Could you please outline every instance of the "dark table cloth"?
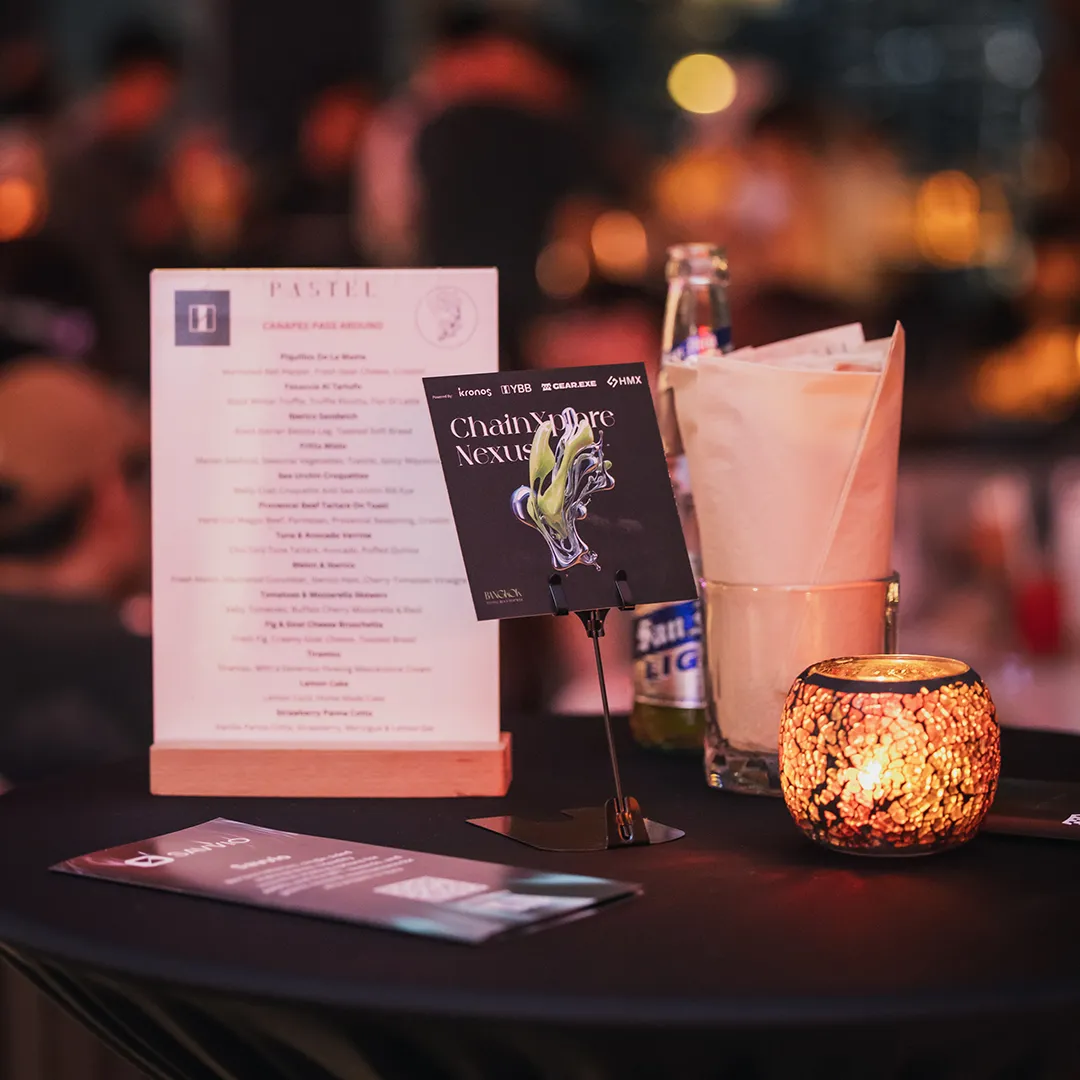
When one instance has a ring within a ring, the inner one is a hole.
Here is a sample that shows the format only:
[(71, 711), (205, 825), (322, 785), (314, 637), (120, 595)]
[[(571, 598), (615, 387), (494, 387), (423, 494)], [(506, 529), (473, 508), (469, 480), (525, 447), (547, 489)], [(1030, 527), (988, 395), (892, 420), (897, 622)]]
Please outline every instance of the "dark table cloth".
[[(142, 762), (100, 770), (0, 797), (0, 939), (7, 957), (153, 1075), (172, 1078), (429, 1077), (913, 1077), (1080, 1077), (1080, 1037), (1073, 1028), (1080, 1001), (1080, 844), (983, 834), (962, 850), (923, 859), (880, 860), (838, 855), (817, 848), (798, 833), (780, 801), (710, 792), (704, 785), (699, 760), (651, 755), (632, 748), (620, 727), (626, 788), (652, 817), (687, 830), (685, 840), (650, 848), (570, 855), (535, 851), (466, 824), (465, 818), (518, 810), (552, 810), (602, 801), (611, 790), (601, 721), (535, 718), (515, 724), (515, 782), (508, 800), (225, 800), (152, 798)], [(53, 874), (46, 867), (77, 854), (180, 829), (217, 815), (299, 832), (641, 882), (646, 894), (570, 924), (473, 947)], [(1080, 780), (1080, 737), (1006, 731), (1003, 760), (1010, 775)]]

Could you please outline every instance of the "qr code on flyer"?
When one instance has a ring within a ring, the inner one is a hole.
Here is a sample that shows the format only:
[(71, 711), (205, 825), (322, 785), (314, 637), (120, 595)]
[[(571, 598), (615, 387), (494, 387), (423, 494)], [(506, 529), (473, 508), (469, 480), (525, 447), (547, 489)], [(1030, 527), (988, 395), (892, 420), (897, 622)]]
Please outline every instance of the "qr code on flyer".
[(431, 903), (444, 903), (487, 891), (490, 886), (434, 876), (421, 876), (380, 886), (374, 889), (375, 893)]

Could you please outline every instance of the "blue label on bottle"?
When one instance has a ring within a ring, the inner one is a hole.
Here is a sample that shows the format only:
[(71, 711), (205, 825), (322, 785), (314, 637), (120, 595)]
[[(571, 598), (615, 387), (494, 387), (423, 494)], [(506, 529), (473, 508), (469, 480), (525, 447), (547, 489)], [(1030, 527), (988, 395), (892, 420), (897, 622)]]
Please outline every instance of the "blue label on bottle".
[(667, 360), (684, 361), (701, 353), (715, 350), (728, 351), (732, 343), (731, 327), (716, 327), (712, 328), (702, 327), (696, 333), (673, 345), (666, 355)]
[(651, 704), (679, 708), (702, 708), (705, 703), (702, 663), (702, 620), (700, 603), (696, 600), (647, 609), (637, 616), (634, 623), (634, 664), (636, 700)]

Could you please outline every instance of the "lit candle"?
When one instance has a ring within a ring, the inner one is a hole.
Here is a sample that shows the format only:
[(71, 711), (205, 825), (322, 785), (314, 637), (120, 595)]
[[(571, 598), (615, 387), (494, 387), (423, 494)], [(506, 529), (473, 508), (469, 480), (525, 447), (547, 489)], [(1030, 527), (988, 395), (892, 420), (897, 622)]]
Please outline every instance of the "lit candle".
[(781, 789), (791, 815), (809, 837), (829, 847), (863, 854), (921, 854), (956, 846), (973, 837), (994, 799), (1000, 767), (1000, 734), (990, 693), (978, 675), (965, 662), (937, 657), (892, 655), (832, 659), (811, 666), (796, 679), (783, 710), (779, 748)]

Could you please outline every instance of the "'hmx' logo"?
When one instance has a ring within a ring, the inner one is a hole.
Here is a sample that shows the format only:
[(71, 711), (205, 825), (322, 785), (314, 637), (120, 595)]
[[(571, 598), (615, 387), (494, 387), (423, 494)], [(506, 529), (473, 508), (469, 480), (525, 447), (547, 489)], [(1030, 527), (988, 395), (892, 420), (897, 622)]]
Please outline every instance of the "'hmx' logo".
[(178, 290), (175, 294), (175, 344), (179, 346), (187, 345), (200, 346), (228, 346), (230, 342), (230, 293), (226, 290)]

